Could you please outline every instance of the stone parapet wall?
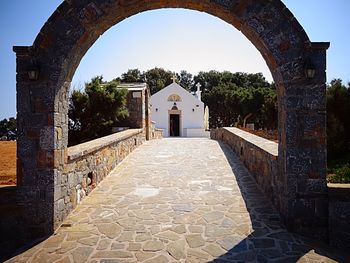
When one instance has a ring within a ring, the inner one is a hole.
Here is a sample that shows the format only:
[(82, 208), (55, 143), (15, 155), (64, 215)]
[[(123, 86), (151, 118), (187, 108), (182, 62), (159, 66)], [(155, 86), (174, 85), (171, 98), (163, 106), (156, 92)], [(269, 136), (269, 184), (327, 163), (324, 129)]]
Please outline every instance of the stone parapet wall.
[(220, 128), (211, 130), (211, 138), (213, 139), (222, 141), (229, 145), (242, 161), (254, 177), (257, 183), (261, 189), (271, 200), (275, 204), (279, 197), (277, 197), (283, 193), (277, 193), (275, 185), (278, 172), (278, 144), (274, 142), (244, 131), (239, 128)]
[(161, 139), (163, 138), (163, 134), (164, 130), (163, 129), (159, 129), (155, 128), (151, 130), (151, 139)]
[[(236, 128), (219, 128), (211, 131), (211, 138), (217, 140), (223, 141), (230, 146), (243, 162), (247, 168), (255, 178), (258, 185), (279, 210), (279, 203), (285, 196), (278, 184), (278, 144)], [(322, 229), (326, 234), (328, 240), (331, 246), (346, 250), (350, 249), (350, 185), (342, 184), (328, 184), (328, 193), (323, 198), (318, 213), (325, 213), (324, 210), (328, 213), (328, 228)], [(327, 203), (326, 210), (323, 205), (323, 202)], [(283, 214), (284, 211), (279, 212)]]
[(329, 239), (331, 245), (348, 251), (350, 250), (350, 185), (340, 184), (328, 184), (329, 206)]
[(57, 175), (55, 182), (54, 209), (55, 209), (55, 229), (59, 226), (65, 218), (85, 196), (89, 194), (116, 166), (119, 163), (131, 152), (145, 141), (145, 135), (142, 129), (130, 129), (71, 147), (67, 149), (67, 158), (63, 173)]

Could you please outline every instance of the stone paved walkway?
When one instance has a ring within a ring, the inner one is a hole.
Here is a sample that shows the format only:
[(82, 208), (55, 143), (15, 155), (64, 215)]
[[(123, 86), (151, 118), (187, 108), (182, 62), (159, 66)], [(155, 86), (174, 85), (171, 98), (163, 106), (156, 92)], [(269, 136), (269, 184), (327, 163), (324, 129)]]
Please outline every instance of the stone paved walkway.
[(224, 146), (215, 141), (207, 139), (187, 139), (177, 138), (159, 140), (148, 142), (137, 149), (122, 162), (75, 210), (53, 236), (38, 245), (10, 260), (10, 262), (99, 262), (103, 263), (126, 262), (222, 262), (330, 262), (342, 260), (327, 253), (328, 249), (317, 248), (308, 241), (296, 235), (290, 234), (281, 226), (278, 215), (267, 200), (257, 188), (253, 180), (234, 154)]

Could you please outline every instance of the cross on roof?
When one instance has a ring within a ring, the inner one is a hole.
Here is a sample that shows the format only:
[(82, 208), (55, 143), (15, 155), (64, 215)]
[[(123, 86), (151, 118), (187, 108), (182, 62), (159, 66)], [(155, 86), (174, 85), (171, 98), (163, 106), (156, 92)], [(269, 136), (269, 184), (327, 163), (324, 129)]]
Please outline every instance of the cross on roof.
[(199, 90), (201, 86), (201, 84), (199, 82), (196, 84), (196, 86)]
[(173, 82), (174, 83), (175, 83), (177, 79), (174, 73), (172, 78)]

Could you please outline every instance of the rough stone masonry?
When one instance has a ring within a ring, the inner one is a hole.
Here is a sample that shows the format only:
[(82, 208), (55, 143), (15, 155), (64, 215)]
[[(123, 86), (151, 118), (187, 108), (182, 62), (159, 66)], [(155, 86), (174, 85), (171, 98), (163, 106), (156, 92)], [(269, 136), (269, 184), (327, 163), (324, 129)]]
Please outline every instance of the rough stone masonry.
[[(274, 191), (280, 193), (277, 208), (290, 230), (326, 240), (328, 231), (328, 205), (326, 179), (326, 121), (325, 89), (326, 75), (326, 53), (329, 43), (317, 43), (311, 42), (302, 27), (292, 14), (280, 0), (234, 0), (230, 1), (210, 0), (159, 0), (155, 1), (143, 0), (124, 1), (120, 0), (79, 0), (63, 2), (44, 25), (31, 47), (13, 47), (17, 57), (17, 109), (18, 131), (18, 180), (23, 202), (30, 204), (26, 213), (25, 223), (34, 227), (30, 230), (36, 236), (52, 233), (64, 217), (58, 214), (57, 206), (60, 199), (55, 198), (58, 190), (56, 186), (57, 178), (62, 177), (67, 165), (68, 117), (68, 90), (74, 73), (83, 56), (96, 40), (108, 29), (128, 17), (143, 11), (164, 8), (186, 8), (206, 12), (220, 18), (240, 30), (257, 48), (265, 60), (272, 74), (278, 94), (279, 151), (278, 176)], [(315, 76), (311, 78), (306, 77), (305, 70), (311, 66), (315, 69)], [(29, 79), (28, 72), (35, 70), (38, 74), (37, 79)]]

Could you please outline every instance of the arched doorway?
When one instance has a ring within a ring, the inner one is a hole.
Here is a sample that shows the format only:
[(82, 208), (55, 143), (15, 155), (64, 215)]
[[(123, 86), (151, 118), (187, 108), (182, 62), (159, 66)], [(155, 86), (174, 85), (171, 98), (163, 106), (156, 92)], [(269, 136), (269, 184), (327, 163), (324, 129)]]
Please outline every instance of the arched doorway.
[[(325, 86), (326, 53), (329, 43), (312, 43), (301, 26), (280, 0), (265, 1), (261, 0), (235, 0), (231, 1), (211, 0), (176, 0), (160, 1), (136, 0), (132, 1), (118, 0), (82, 1), (64, 1), (57, 9), (44, 26), (31, 47), (14, 47), (17, 57), (17, 108), (18, 130), (18, 182), (24, 201), (32, 205), (25, 219), (42, 234), (51, 233), (60, 223), (68, 212), (66, 207), (59, 206), (62, 182), (65, 172), (68, 136), (68, 91), (72, 77), (80, 61), (87, 51), (103, 32), (124, 19), (142, 11), (164, 8), (185, 8), (206, 12), (222, 19), (242, 32), (262, 54), (273, 76), (277, 89), (279, 108), (279, 158), (278, 177), (274, 179), (274, 188), (273, 202), (284, 218), (289, 229), (323, 239), (327, 236), (328, 205), (326, 179)], [(308, 70), (315, 70), (315, 76), (306, 75)], [(33, 73), (30, 78), (28, 73)]]

